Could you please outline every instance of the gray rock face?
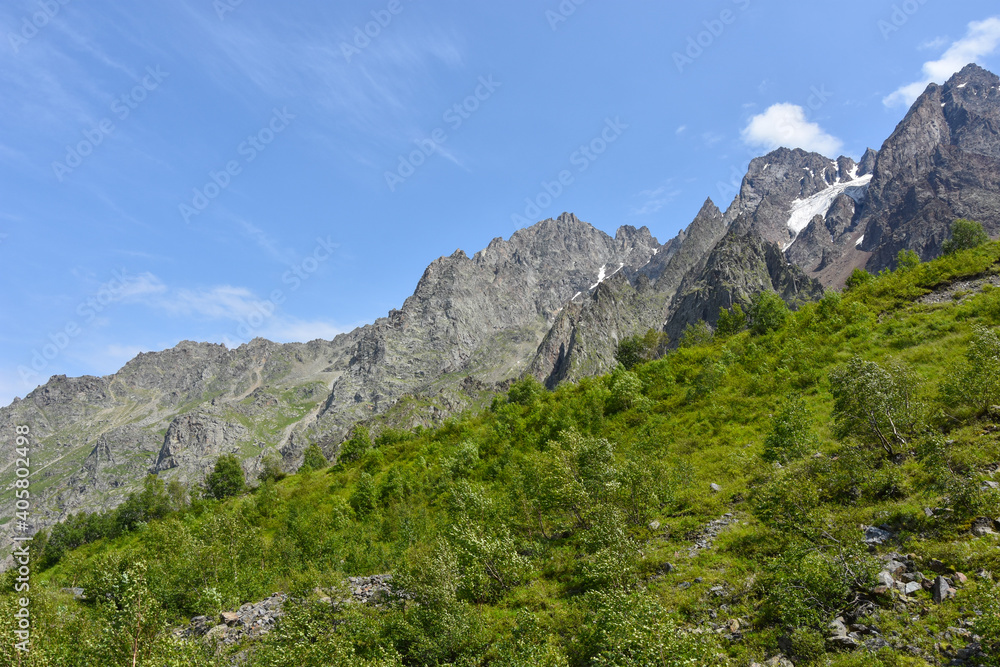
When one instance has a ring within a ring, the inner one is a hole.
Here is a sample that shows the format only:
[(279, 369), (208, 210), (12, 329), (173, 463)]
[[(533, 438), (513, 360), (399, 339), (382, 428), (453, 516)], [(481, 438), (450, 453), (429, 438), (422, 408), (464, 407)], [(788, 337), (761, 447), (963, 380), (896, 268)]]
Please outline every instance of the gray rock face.
[(766, 290), (776, 292), (791, 306), (822, 297), (823, 289), (819, 283), (788, 262), (777, 245), (768, 242), (757, 233), (749, 222), (742, 220), (735, 223), (707, 257), (703, 265), (688, 273), (670, 306), (670, 314), (665, 329), (671, 341), (678, 341), (687, 327), (702, 320), (714, 326), (721, 308), (730, 308), (736, 304), (746, 305), (755, 293)]
[(879, 152), (861, 225), (866, 231), (861, 249), (872, 253), (868, 263), (869, 271), (894, 266), (896, 254), (902, 249), (914, 250), (925, 260), (938, 256), (951, 224), (957, 217), (979, 220), (993, 238), (1000, 234), (1000, 78), (976, 65), (969, 65), (942, 86), (932, 84), (916, 102)]

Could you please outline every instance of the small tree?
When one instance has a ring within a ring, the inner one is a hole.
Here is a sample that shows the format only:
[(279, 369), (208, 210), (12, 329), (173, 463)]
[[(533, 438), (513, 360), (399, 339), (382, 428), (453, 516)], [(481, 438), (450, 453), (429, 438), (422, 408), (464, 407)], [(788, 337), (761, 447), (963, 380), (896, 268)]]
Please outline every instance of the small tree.
[(316, 470), (322, 470), (328, 466), (328, 462), (321, 449), (318, 445), (314, 443), (307, 448), (304, 454), (304, 461), (299, 471), (300, 473), (304, 473)]
[(812, 435), (809, 428), (809, 415), (801, 398), (795, 397), (787, 400), (778, 413), (773, 417), (771, 429), (765, 439), (763, 458), (768, 461), (785, 463), (804, 456), (815, 443), (815, 439)]
[(679, 342), (679, 346), (685, 348), (695, 347), (707, 344), (712, 340), (714, 333), (710, 325), (702, 320), (688, 324), (684, 330)]
[(914, 381), (905, 369), (897, 365), (881, 365), (854, 357), (846, 366), (831, 372), (830, 377), (835, 404), (834, 413), (839, 437), (854, 435), (880, 445), (889, 457), (895, 456), (897, 446), (908, 445), (907, 432), (912, 431), (916, 424), (917, 414), (914, 398)]
[(754, 335), (762, 335), (768, 332), (776, 330), (783, 326), (789, 315), (788, 307), (779, 295), (771, 291), (762, 291), (753, 296), (749, 310), (749, 328)]
[(920, 258), (914, 251), (905, 249), (898, 252), (896, 260), (897, 271), (904, 272), (910, 271), (920, 265)]
[(847, 290), (851, 290), (868, 283), (874, 280), (874, 276), (865, 270), (860, 268), (855, 268), (847, 280), (845, 286)]
[(651, 328), (641, 336), (637, 334), (626, 338), (619, 342), (616, 353), (616, 359), (621, 365), (630, 370), (637, 364), (654, 360), (666, 354), (669, 343), (669, 338), (665, 333)]
[(338, 463), (349, 463), (362, 458), (372, 449), (372, 443), (368, 429), (363, 425), (359, 424), (355, 426), (352, 437), (342, 444), (338, 459)]
[(942, 393), (948, 405), (965, 405), (975, 409), (978, 414), (984, 414), (994, 405), (1000, 402), (1000, 338), (995, 331), (984, 326), (974, 326), (973, 335), (965, 355), (965, 363), (954, 370), (944, 385)]
[(735, 304), (730, 310), (720, 306), (719, 316), (716, 327), (716, 334), (724, 337), (734, 335), (744, 330), (747, 325), (747, 318), (740, 304)]
[(239, 495), (246, 491), (246, 484), (242, 467), (239, 459), (232, 455), (223, 455), (217, 460), (213, 472), (209, 474), (206, 480), (206, 488), (209, 495), (219, 500)]
[(965, 219), (958, 219), (951, 225), (951, 238), (943, 243), (942, 250), (944, 255), (950, 255), (962, 250), (973, 249), (986, 243), (990, 240), (981, 223)]

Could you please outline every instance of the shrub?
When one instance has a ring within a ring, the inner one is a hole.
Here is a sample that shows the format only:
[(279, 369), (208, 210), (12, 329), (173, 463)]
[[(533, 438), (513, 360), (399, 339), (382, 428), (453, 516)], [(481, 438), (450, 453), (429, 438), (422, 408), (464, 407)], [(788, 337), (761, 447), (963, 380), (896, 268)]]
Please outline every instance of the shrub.
[(847, 279), (845, 286), (847, 290), (853, 290), (859, 287), (867, 284), (873, 281), (875, 277), (864, 269), (856, 268)]
[(258, 476), (258, 480), (262, 482), (269, 480), (273, 482), (279, 481), (285, 478), (286, 474), (283, 469), (280, 457), (274, 454), (268, 454), (263, 459), (261, 471)]
[(213, 471), (206, 479), (206, 488), (209, 495), (219, 500), (239, 495), (245, 492), (247, 488), (241, 463), (234, 455), (223, 455), (217, 460)]
[(328, 462), (321, 448), (316, 444), (311, 444), (306, 450), (304, 454), (304, 461), (298, 472), (303, 473), (318, 470), (322, 470), (328, 466)]
[(763, 457), (766, 461), (786, 463), (806, 455), (816, 442), (810, 431), (809, 422), (809, 414), (801, 398), (795, 397), (787, 400), (778, 413), (772, 419), (771, 429), (765, 439)]
[(896, 259), (896, 270), (902, 272), (908, 272), (921, 264), (919, 256), (911, 250), (904, 250), (906, 249), (898, 251)]
[(338, 464), (342, 463), (346, 464), (363, 458), (372, 448), (372, 441), (368, 429), (364, 425), (358, 424), (355, 427), (351, 438), (342, 443), (338, 459)]
[(634, 335), (626, 338), (619, 342), (615, 356), (617, 361), (628, 370), (641, 363), (651, 361), (663, 356), (667, 351), (669, 339), (665, 333), (650, 329), (643, 335)]
[(371, 475), (366, 472), (362, 472), (360, 476), (354, 491), (350, 497), (349, 502), (359, 519), (363, 519), (374, 512), (378, 507), (378, 491), (375, 482)]
[(530, 406), (534, 405), (545, 391), (543, 386), (533, 375), (528, 375), (523, 378), (513, 383), (509, 389), (507, 398), (508, 402), (525, 406)]
[(943, 255), (950, 255), (959, 251), (971, 249), (984, 245), (990, 240), (981, 223), (965, 219), (959, 219), (951, 224), (951, 238), (943, 243), (942, 249)]
[(845, 366), (830, 373), (833, 396), (835, 400), (834, 413), (839, 437), (855, 435), (883, 448), (888, 456), (895, 457), (896, 447), (908, 445), (907, 432), (915, 428), (918, 416), (914, 398), (914, 380), (902, 366), (891, 364), (884, 366), (855, 357)]
[(965, 363), (952, 371), (942, 389), (943, 401), (948, 405), (962, 405), (972, 408), (979, 414), (983, 414), (1000, 401), (1000, 339), (994, 330), (983, 326), (975, 326), (972, 337), (965, 355)]
[(748, 312), (749, 330), (756, 335), (762, 335), (768, 332), (776, 330), (783, 326), (789, 315), (788, 307), (782, 299), (776, 293), (769, 291), (763, 291), (754, 295)]
[(682, 334), (679, 344), (680, 347), (687, 348), (696, 347), (707, 344), (713, 339), (713, 331), (710, 325), (706, 321), (698, 320), (700, 321), (688, 324)]
[(731, 336), (744, 330), (747, 325), (747, 317), (739, 303), (734, 305), (731, 309), (720, 308), (716, 329), (717, 334), (724, 337)]
[(627, 370), (622, 366), (618, 366), (613, 372), (610, 378), (610, 386), (611, 398), (607, 405), (611, 412), (618, 412), (645, 405), (650, 402), (642, 393), (643, 386), (642, 382), (636, 374)]
[(825, 645), (825, 639), (821, 633), (811, 628), (797, 628), (790, 634), (789, 641), (792, 655), (799, 660), (806, 662), (814, 662), (819, 660), (826, 654)]
[(603, 667), (632, 667), (636, 665), (656, 665), (662, 667), (677, 667), (695, 664), (718, 664), (713, 647), (705, 636), (685, 633), (670, 619), (661, 604), (647, 593), (630, 594), (619, 590), (589, 593), (588, 600), (591, 609), (582, 642), (584, 657), (579, 663)]

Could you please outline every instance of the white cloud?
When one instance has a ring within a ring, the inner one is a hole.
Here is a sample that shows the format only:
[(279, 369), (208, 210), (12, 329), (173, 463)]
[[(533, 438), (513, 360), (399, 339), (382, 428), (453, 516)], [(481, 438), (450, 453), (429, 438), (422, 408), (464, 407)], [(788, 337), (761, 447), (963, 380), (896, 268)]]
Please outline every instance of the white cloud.
[(687, 129), (687, 125), (681, 125), (676, 129), (675, 134), (679, 136), (685, 133)]
[(805, 110), (800, 106), (787, 103), (781, 103), (770, 106), (764, 113), (753, 116), (741, 134), (743, 141), (749, 146), (771, 150), (781, 147), (796, 148), (813, 151), (829, 156), (837, 156), (843, 145), (842, 141), (824, 131), (818, 124), (807, 120)]
[(924, 63), (922, 70), (925, 76), (921, 80), (902, 86), (883, 100), (885, 106), (910, 105), (921, 95), (929, 84), (933, 82), (942, 83), (969, 63), (977, 62), (985, 56), (994, 53), (1000, 44), (1000, 17), (992, 17), (982, 21), (969, 23), (967, 34), (948, 48), (940, 59)]

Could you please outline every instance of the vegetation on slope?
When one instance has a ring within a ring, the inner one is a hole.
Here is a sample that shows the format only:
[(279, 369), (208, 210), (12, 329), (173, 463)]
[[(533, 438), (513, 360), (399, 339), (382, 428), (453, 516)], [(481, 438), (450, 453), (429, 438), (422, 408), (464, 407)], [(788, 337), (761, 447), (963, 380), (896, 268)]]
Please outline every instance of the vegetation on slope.
[[(1000, 463), (1000, 289), (951, 289), (949, 298), (919, 299), (939, 287), (1000, 274), (1000, 244), (986, 244), (921, 265), (904, 256), (893, 273), (852, 276), (850, 289), (788, 314), (779, 300), (763, 297), (727, 315), (716, 334), (690, 330), (680, 348), (652, 361), (664, 343), (657, 335), (625, 342), (622, 366), (609, 375), (546, 391), (531, 379), (520, 381), (484, 411), (455, 418), (436, 430), (385, 431), (373, 439), (360, 427), (332, 468), (314, 455), (307, 471), (284, 478), (273, 469), (253, 491), (235, 497), (225, 462), (216, 472), (212, 493), (188, 498), (153, 481), (130, 502), (134, 514), (79, 518), (38, 541), (31, 589), (32, 651), (21, 655), (12, 648), (18, 593), (0, 598), (0, 661), (20, 665), (228, 665), (237, 652), (246, 665), (744, 665), (782, 653), (800, 664), (877, 666), (943, 664), (977, 636), (986, 654), (980, 664), (1000, 664), (1000, 592), (990, 576), (1000, 572), (997, 535), (971, 533), (983, 517), (1000, 520), (1000, 495), (993, 480)], [(196, 615), (211, 616), (266, 597), (280, 589), (293, 597), (276, 629), (260, 640), (235, 646), (175, 638), (171, 631)], [(936, 604), (924, 589), (906, 595), (878, 584), (888, 553), (910, 554), (920, 570), (968, 574), (955, 599)], [(380, 606), (324, 604), (314, 590), (338, 587), (346, 575), (388, 573), (408, 597)], [(876, 631), (883, 649), (832, 652), (829, 624), (839, 616)], [(865, 542), (864, 528), (877, 525), (891, 534), (881, 546)], [(79, 602), (60, 588), (82, 586), (88, 599)], [(2, 590), (13, 591), (15, 573), (8, 572)]]

